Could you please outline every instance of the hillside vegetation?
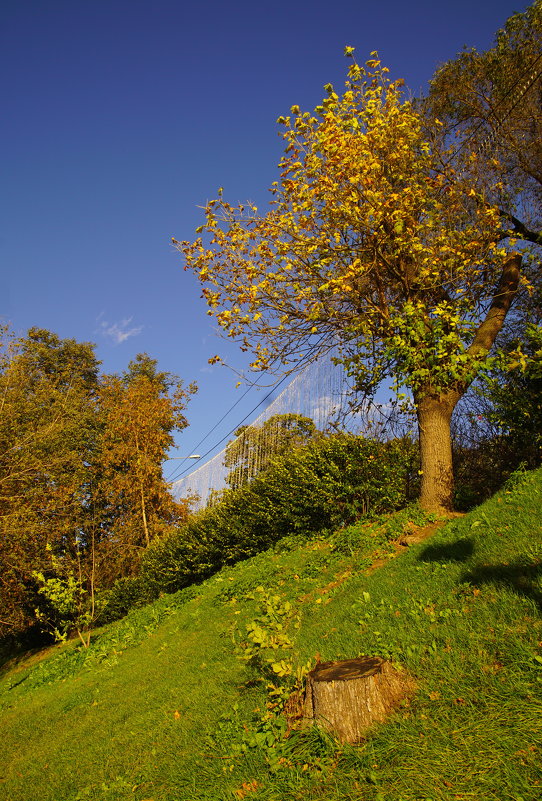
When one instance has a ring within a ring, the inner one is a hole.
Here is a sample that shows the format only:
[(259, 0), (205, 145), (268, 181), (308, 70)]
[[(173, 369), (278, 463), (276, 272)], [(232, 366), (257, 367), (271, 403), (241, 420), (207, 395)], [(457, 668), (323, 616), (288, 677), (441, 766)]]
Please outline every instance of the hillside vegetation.
[[(70, 641), (5, 667), (0, 682), (0, 726), (2, 733), (0, 798), (9, 801), (173, 801), (214, 799), (398, 801), (466, 799), (532, 801), (542, 796), (542, 515), (542, 474), (541, 470), (514, 476), (499, 494), (467, 515), (450, 520), (430, 538), (422, 538), (430, 521), (414, 508), (309, 540), (282, 539), (274, 548), (145, 607), (95, 633), (87, 650)], [(363, 654), (389, 657), (416, 677), (417, 691), (386, 723), (374, 728), (359, 747), (341, 746), (317, 729), (288, 732), (280, 702), (302, 665)]]

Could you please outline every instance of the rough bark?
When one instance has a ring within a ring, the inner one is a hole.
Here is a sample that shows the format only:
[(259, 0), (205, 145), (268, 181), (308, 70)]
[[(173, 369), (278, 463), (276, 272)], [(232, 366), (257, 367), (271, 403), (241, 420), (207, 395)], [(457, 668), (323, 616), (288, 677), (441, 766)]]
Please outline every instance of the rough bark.
[(453, 509), (453, 494), (454, 484), (452, 458), (451, 425), (451, 417), (456, 404), (461, 396), (459, 393), (448, 393), (441, 395), (425, 394), (415, 399), (419, 433), (420, 459), (422, 468), (420, 498), (420, 503), (425, 510), (430, 512), (445, 513)]
[[(472, 355), (488, 352), (492, 348), (497, 335), (500, 331), (519, 286), (522, 255), (514, 252), (507, 260), (504, 265), (500, 280), (489, 309), (484, 321), (480, 324), (473, 341), (467, 352)], [(464, 392), (468, 385), (464, 385)]]
[(303, 718), (305, 725), (315, 723), (330, 731), (342, 742), (355, 743), (362, 740), (368, 728), (376, 723), (382, 722), (398, 704), (413, 688), (415, 682), (404, 672), (399, 672), (388, 662), (378, 657), (360, 657), (344, 661), (321, 663), (308, 674), (307, 680)]

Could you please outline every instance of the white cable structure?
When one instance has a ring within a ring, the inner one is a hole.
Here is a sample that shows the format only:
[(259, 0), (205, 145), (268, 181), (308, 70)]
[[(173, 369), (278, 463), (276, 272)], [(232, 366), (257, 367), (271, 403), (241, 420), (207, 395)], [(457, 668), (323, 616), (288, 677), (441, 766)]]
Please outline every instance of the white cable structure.
[[(196, 508), (202, 508), (212, 501), (212, 495), (228, 487), (226, 480), (230, 475), (229, 486), (248, 482), (263, 469), (271, 457), (279, 451), (282, 442), (295, 435), (300, 416), (311, 419), (316, 429), (323, 432), (329, 430), (339, 415), (344, 413), (348, 405), (347, 396), (348, 386), (343, 365), (333, 363), (331, 356), (321, 358), (305, 367), (271, 403), (225, 448), (202, 465), (172, 484), (172, 491), (176, 498), (197, 497)], [(227, 451), (235, 456), (233, 464), (225, 465)], [(256, 430), (257, 436), (251, 435)]]

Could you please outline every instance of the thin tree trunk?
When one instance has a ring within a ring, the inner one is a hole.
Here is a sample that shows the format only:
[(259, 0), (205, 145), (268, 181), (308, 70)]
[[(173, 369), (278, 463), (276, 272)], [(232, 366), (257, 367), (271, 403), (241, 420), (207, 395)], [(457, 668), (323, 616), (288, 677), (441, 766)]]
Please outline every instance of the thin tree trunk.
[[(150, 538), (147, 519), (144, 488), (142, 479), (140, 478), (139, 482), (140, 494), (141, 507), (142, 519), (145, 537), (146, 544), (147, 548), (150, 544)], [(139, 439), (136, 432), (135, 442), (136, 444), (136, 450), (138, 455), (137, 460), (138, 468), (141, 469), (141, 457), (139, 449)]]
[(140, 484), (141, 508), (143, 525), (144, 529), (146, 544), (148, 547), (150, 543), (150, 539), (147, 520), (145, 500), (144, 489), (142, 484)]

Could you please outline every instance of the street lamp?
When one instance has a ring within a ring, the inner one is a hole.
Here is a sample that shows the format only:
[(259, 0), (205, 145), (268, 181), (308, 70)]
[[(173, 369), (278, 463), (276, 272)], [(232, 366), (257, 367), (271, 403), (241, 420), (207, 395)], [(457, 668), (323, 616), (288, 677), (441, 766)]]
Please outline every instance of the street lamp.
[(175, 460), (194, 459), (198, 459), (202, 458), (201, 455), (197, 454), (192, 454), (192, 455), (180, 457), (168, 457), (165, 461)]

